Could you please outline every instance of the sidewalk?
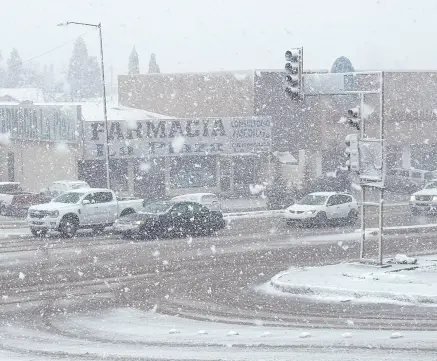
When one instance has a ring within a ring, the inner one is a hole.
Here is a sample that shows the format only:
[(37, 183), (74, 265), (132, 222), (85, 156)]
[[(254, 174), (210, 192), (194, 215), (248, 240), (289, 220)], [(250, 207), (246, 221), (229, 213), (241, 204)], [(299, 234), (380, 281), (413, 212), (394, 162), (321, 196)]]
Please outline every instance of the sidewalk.
[[(317, 267), (299, 268), (292, 268), (275, 276), (270, 280), (267, 290), (279, 291), (283, 295), (291, 294), (295, 296), (304, 296), (320, 300), (348, 302), (354, 300), (362, 302), (380, 302), (384, 303), (402, 302), (425, 305), (437, 305), (437, 255), (421, 256), (415, 259), (399, 255), (394, 259), (384, 259), (385, 267), (356, 263), (344, 263)], [(403, 261), (407, 264), (399, 264)]]

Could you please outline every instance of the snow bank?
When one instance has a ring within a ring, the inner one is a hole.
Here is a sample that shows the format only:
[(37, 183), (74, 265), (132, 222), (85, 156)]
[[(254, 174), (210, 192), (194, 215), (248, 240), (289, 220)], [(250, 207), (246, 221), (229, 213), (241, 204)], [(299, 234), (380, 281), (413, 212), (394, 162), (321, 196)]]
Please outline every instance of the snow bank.
[(284, 293), (313, 298), (339, 301), (352, 300), (363, 302), (374, 302), (395, 303), (402, 302), (410, 304), (427, 305), (437, 305), (437, 261), (428, 256), (424, 256), (417, 259), (398, 254), (394, 259), (385, 260), (385, 263), (392, 262), (392, 266), (381, 268), (376, 266), (357, 263), (345, 263), (334, 265), (305, 268), (292, 268), (273, 277), (267, 286)]

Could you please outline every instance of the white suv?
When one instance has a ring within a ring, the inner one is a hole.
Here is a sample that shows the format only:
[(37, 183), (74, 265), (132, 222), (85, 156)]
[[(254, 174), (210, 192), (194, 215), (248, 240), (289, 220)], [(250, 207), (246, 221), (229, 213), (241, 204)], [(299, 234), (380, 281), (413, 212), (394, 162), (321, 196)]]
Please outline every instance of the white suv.
[(288, 224), (304, 223), (311, 224), (325, 224), (329, 221), (346, 221), (351, 224), (355, 223), (358, 217), (359, 211), (358, 203), (353, 196), (347, 193), (329, 192), (315, 192), (307, 195), (298, 202), (286, 209), (285, 214), (285, 219)]

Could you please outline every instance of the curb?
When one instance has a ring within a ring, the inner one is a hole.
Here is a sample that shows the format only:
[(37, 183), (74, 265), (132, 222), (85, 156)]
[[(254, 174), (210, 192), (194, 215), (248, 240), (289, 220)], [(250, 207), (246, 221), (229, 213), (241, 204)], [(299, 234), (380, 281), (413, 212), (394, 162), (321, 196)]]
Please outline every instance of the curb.
[[(397, 235), (401, 234), (424, 233), (433, 233), (437, 232), (437, 224), (429, 224), (425, 225), (406, 226), (388, 227), (383, 227), (383, 235)], [(379, 228), (371, 228), (366, 230), (366, 234), (374, 235), (375, 236), (379, 234)], [(359, 228), (354, 231), (359, 234), (362, 232)]]
[(365, 290), (356, 290), (337, 287), (336, 288), (324, 286), (313, 286), (294, 284), (278, 280), (283, 276), (288, 274), (291, 272), (284, 272), (275, 276), (268, 282), (269, 286), (273, 287), (275, 290), (297, 296), (307, 297), (316, 296), (330, 296), (334, 298), (343, 297), (346, 299), (339, 302), (349, 301), (352, 299), (375, 298), (383, 300), (395, 301), (413, 303), (427, 305), (437, 305), (437, 293), (434, 295), (411, 295), (393, 292)]

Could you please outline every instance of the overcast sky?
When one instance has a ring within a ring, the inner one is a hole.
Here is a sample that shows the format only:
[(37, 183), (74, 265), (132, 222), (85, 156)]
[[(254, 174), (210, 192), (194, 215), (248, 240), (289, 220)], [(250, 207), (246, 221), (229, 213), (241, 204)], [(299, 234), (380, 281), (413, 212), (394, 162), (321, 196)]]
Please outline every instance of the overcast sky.
[[(146, 72), (150, 53), (155, 52), (162, 72), (178, 72), (282, 68), (284, 64), (283, 54), (288, 47), (304, 46), (304, 68), (309, 69), (328, 69), (336, 57), (343, 55), (350, 58), (356, 69), (437, 69), (437, 52), (435, 48), (437, 0), (207, 0), (15, 0), (2, 7), (0, 29), (2, 34), (1, 49), (3, 57), (7, 58), (11, 49), (16, 46), (24, 62), (73, 39), (85, 31), (89, 31), (84, 37), (91, 54), (98, 55), (98, 36), (96, 31), (78, 26), (57, 27), (56, 24), (64, 21), (103, 22), (104, 46), (107, 68), (113, 67), (115, 75), (127, 72), (128, 57), (134, 44), (139, 54), (141, 71)], [(72, 49), (72, 42), (34, 60), (43, 63), (54, 63), (58, 71), (67, 65)]]

